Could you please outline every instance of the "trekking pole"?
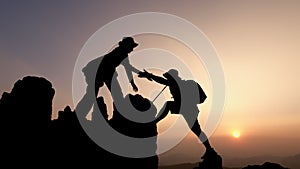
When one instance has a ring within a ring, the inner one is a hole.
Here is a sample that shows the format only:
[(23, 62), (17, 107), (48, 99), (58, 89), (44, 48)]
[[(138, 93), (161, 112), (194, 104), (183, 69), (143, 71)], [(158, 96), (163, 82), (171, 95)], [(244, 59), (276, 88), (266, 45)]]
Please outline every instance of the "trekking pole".
[(152, 102), (154, 102), (158, 97), (165, 89), (167, 86), (166, 84), (164, 87), (156, 97), (154, 98)]

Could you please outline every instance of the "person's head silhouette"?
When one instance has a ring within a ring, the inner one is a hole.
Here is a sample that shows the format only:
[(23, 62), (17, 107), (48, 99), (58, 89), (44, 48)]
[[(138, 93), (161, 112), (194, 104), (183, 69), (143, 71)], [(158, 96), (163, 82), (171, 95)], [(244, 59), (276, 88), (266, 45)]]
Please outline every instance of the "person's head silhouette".
[(163, 76), (168, 79), (172, 78), (173, 79), (178, 79), (179, 78), (178, 71), (175, 69), (170, 69), (169, 71), (164, 73)]
[(120, 48), (125, 49), (128, 53), (134, 50), (132, 49), (138, 46), (138, 43), (134, 42), (134, 39), (131, 37), (124, 37), (118, 44)]

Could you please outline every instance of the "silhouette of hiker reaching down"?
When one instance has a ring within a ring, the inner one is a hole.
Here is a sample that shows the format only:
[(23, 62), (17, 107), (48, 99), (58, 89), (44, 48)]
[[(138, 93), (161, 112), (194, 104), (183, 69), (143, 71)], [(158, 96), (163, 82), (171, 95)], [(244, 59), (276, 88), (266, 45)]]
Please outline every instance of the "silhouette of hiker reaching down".
[(85, 117), (86, 115), (89, 111), (93, 105), (98, 94), (99, 89), (105, 84), (111, 92), (111, 86), (112, 78), (115, 72), (117, 67), (121, 64), (124, 66), (130, 83), (134, 91), (138, 91), (138, 88), (134, 82), (132, 72), (138, 73), (140, 71), (131, 65), (128, 58), (128, 54), (133, 51), (134, 48), (138, 46), (132, 37), (124, 37), (120, 42), (119, 40), (118, 46), (110, 52), (103, 56), (97, 58), (89, 62), (82, 70), (84, 74), (87, 85), (86, 93), (77, 105), (75, 109), (81, 116)]
[(153, 80), (158, 83), (168, 86), (171, 94), (172, 94), (173, 101), (167, 101), (157, 116), (156, 121), (160, 121), (162, 119), (167, 115), (169, 111), (173, 114), (182, 114), (188, 125), (193, 132), (197, 135), (200, 140), (204, 145), (206, 149), (206, 151), (203, 157), (208, 154), (214, 151), (210, 144), (206, 135), (201, 129), (199, 123), (197, 119), (199, 112), (197, 105), (203, 103), (207, 97), (205, 93), (201, 87), (196, 81), (192, 80), (185, 80), (181, 79), (178, 75), (178, 71), (174, 69), (170, 69), (169, 71), (164, 73), (162, 77), (154, 75), (144, 70), (144, 72), (139, 72), (138, 77), (145, 78), (151, 81)]

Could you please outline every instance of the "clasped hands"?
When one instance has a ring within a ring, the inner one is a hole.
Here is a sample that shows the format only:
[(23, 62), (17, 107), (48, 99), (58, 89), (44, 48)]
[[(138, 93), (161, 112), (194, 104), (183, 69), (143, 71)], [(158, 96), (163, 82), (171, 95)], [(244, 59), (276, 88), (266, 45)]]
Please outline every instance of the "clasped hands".
[[(150, 78), (154, 76), (153, 75), (145, 70), (144, 68), (143, 71), (138, 72), (138, 77), (142, 78), (146, 78), (150, 81), (152, 81), (152, 78)], [(136, 85), (133, 80), (133, 78), (130, 82), (133, 88), (133, 89), (135, 92), (139, 90), (138, 89)]]

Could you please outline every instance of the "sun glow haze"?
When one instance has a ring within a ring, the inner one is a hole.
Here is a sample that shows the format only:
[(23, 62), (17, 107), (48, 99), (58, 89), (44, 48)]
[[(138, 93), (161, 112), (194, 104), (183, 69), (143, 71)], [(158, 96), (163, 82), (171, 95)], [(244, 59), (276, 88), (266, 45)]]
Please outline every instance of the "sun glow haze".
[(240, 133), (240, 132), (236, 130), (232, 132), (232, 136), (235, 138), (239, 138), (241, 134)]
[[(255, 1), (221, 1), (217, 3), (213, 1), (160, 1), (124, 1), (94, 1), (87, 3), (80, 1), (73, 2), (65, 1), (53, 1), (45, 3), (36, 3), (5, 1), (0, 5), (1, 30), (0, 35), (0, 75), (1, 79), (0, 88), (0, 94), (11, 91), (15, 82), (27, 75), (35, 75), (44, 77), (51, 82), (55, 90), (52, 109), (53, 119), (57, 118), (59, 112), (69, 105), (73, 111), (76, 104), (73, 100), (72, 87), (74, 67), (80, 50), (91, 35), (106, 24), (120, 17), (131, 14), (149, 11), (159, 11), (172, 14), (187, 20), (204, 33), (214, 46), (222, 64), (226, 83), (226, 97), (221, 119), (215, 131), (208, 136), (212, 145), (224, 160), (224, 165), (227, 166), (226, 159), (238, 157), (243, 158), (268, 155), (275, 156), (293, 156), (299, 153), (300, 132), (300, 88), (299, 68), (300, 58), (300, 52), (299, 48), (300, 40), (300, 1), (291, 1), (287, 2), (278, 0)], [(205, 102), (199, 105), (199, 113), (198, 120), (202, 130), (207, 134), (210, 120), (214, 119), (216, 112), (212, 111), (216, 102), (219, 98), (213, 96), (213, 84), (211, 84), (210, 75), (206, 68), (207, 64), (214, 66), (213, 62), (203, 62), (197, 55), (194, 50), (177, 39), (156, 34), (136, 34), (133, 39), (140, 44), (130, 55), (130, 63), (138, 69), (144, 69), (139, 64), (139, 56), (143, 57), (142, 61), (147, 63), (153, 60), (164, 65), (171, 63), (166, 57), (173, 53), (192, 71), (194, 78), (180, 70), (180, 76), (186, 79), (193, 79), (200, 83), (207, 95)], [(170, 151), (160, 155), (159, 164), (172, 164), (198, 161), (205, 149), (191, 131), (179, 145)], [(139, 93), (150, 100), (154, 99), (164, 86), (138, 77), (134, 73), (134, 80), (139, 89)], [(181, 115), (170, 114), (158, 124), (158, 134), (163, 133), (179, 119), (180, 125), (177, 132), (165, 141), (166, 145), (171, 140), (178, 138), (179, 133), (185, 132), (186, 122)], [(110, 119), (113, 114), (112, 98), (106, 87), (99, 91), (99, 95), (108, 95), (105, 99)], [(171, 99), (170, 92), (167, 87), (155, 101), (158, 111), (165, 102)], [(121, 65), (120, 70), (123, 74), (122, 87), (130, 93), (134, 93)], [(149, 71), (158, 75), (162, 75), (164, 71), (148, 67)], [(197, 37), (186, 31), (181, 32), (192, 40)], [(86, 87), (85, 82), (81, 89), (84, 95)], [(172, 62), (174, 68), (178, 68), (177, 62)], [(100, 56), (105, 53), (100, 52), (92, 56)], [(170, 26), (165, 29), (175, 29)], [(179, 31), (184, 29), (176, 27)], [(104, 44), (99, 43), (99, 48)], [(162, 51), (151, 49), (163, 49)]]

